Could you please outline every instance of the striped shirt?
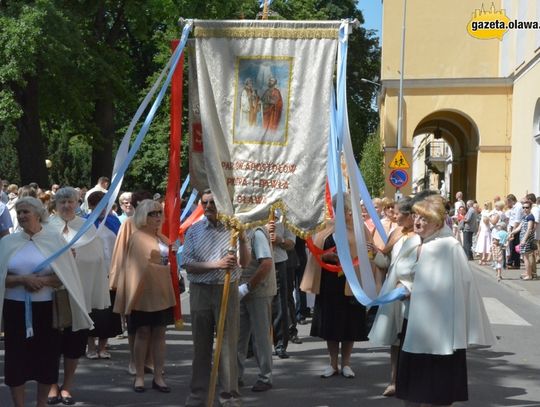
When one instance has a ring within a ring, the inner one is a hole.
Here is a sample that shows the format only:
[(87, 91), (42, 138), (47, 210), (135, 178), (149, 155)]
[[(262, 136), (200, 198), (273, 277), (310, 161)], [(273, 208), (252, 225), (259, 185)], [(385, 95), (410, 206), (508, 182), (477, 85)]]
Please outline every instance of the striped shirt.
[[(231, 231), (218, 221), (215, 226), (205, 218), (191, 226), (187, 231), (182, 256), (183, 262), (182, 266), (185, 268), (189, 265), (195, 263), (214, 261), (221, 259), (227, 254), (230, 244)], [(213, 269), (203, 273), (187, 273), (188, 280), (192, 283), (207, 284), (223, 284), (227, 270), (221, 269)], [(241, 274), (241, 268), (237, 266), (231, 271), (231, 282), (238, 280)]]

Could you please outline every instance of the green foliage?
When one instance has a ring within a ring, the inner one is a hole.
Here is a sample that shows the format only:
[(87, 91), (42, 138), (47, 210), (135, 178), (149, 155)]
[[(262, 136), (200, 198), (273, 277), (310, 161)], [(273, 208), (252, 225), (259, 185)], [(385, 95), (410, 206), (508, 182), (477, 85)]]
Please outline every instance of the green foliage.
[[(104, 172), (137, 107), (171, 54), (170, 40), (179, 37), (178, 17), (205, 19), (255, 19), (260, 10), (257, 0), (211, 0), (205, 1), (179, 0), (106, 0), (65, 2), (60, 0), (0, 1), (0, 146), (12, 159), (0, 161), (0, 175), (13, 181), (20, 181), (18, 174), (19, 161), (13, 146), (18, 137), (16, 123), (26, 111), (16, 98), (13, 88), (25, 90), (28, 76), (37, 79), (39, 107), (37, 119), (45, 139), (44, 155), (53, 162), (48, 181), (75, 185), (92, 185), (97, 171), (102, 175), (111, 175)], [(376, 88), (359, 80), (365, 78), (376, 81), (378, 77), (380, 55), (378, 39), (360, 27), (349, 37), (348, 80), (348, 104), (351, 133), (356, 155), (363, 148), (367, 134), (373, 133), (378, 120), (372, 104)], [(167, 180), (169, 125), (169, 103), (166, 97), (145, 140), (127, 173), (123, 189), (144, 188), (163, 191)], [(338, 20), (344, 18), (356, 18), (364, 22), (355, 0), (275, 0), (272, 4), (273, 18), (293, 20)], [(188, 175), (187, 144), (187, 98), (185, 98), (183, 120), (182, 179)], [(187, 68), (184, 68), (184, 95), (188, 91)], [(105, 103), (107, 118), (96, 113)], [(103, 156), (103, 163), (90, 159)]]
[(369, 136), (364, 144), (364, 147), (362, 151), (360, 165), (359, 164), (360, 170), (363, 176), (370, 194), (373, 197), (379, 197), (384, 189), (384, 154), (379, 133), (378, 131)]

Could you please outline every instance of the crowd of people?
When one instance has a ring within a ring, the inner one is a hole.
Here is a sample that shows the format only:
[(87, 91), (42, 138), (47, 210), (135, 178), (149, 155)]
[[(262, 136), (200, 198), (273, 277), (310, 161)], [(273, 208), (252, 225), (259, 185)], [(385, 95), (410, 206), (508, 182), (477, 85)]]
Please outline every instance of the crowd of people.
[[(466, 350), (471, 344), (492, 345), (493, 335), (468, 262), (476, 255), (480, 264), (493, 266), (500, 280), (506, 267), (518, 268), (525, 263), (523, 280), (534, 279), (538, 254), (540, 200), (531, 193), (519, 201), (512, 195), (480, 205), (457, 194), (454, 206), (436, 193), (426, 191), (396, 202), (387, 198), (372, 200), (388, 239), (382, 238), (368, 212), (362, 205), (363, 232), (371, 263), (358, 264), (351, 198), (344, 195), (347, 242), (358, 279), (364, 266), (373, 273), (377, 294), (384, 295), (402, 289), (400, 300), (369, 308), (357, 301), (343, 272), (334, 237), (336, 230), (332, 219), (308, 243), (293, 234), (286, 226), (286, 213), (276, 209), (267, 224), (239, 233), (236, 245), (231, 232), (220, 220), (212, 191), (206, 190), (199, 197), (205, 215), (187, 230), (179, 265), (187, 273), (193, 346), (192, 378), (186, 406), (206, 406), (209, 394), (212, 354), (226, 280), (230, 285), (218, 376), (217, 401), (224, 406), (240, 406), (246, 359), (253, 355), (259, 371), (250, 391), (261, 392), (273, 389), (272, 358), (289, 359), (288, 343), (302, 344), (296, 325), (311, 322), (310, 335), (326, 341), (329, 365), (320, 367), (322, 380), (337, 375), (350, 379), (356, 377), (351, 359), (354, 342), (365, 341), (390, 348), (389, 383), (382, 395), (403, 399), (410, 405), (447, 405), (468, 399)], [(165, 328), (174, 323), (173, 310), (176, 300), (169, 269), (169, 255), (177, 246), (161, 233), (164, 209), (159, 195), (144, 191), (122, 192), (112, 213), (101, 213), (96, 221), (68, 251), (61, 251), (82, 228), (86, 218), (107, 192), (109, 180), (102, 176), (90, 191), (54, 184), (47, 192), (34, 185), (6, 185), (1, 194), (0, 219), (0, 305), (3, 309), (5, 340), (5, 382), (10, 388), (15, 407), (23, 406), (25, 381), (35, 380), (38, 384), (36, 405), (75, 404), (75, 377), (79, 358), (111, 359), (106, 343), (127, 329), (130, 357), (128, 372), (134, 376), (133, 392), (145, 392), (145, 373), (153, 375), (151, 387), (158, 392), (170, 392), (163, 375), (166, 357)], [(70, 322), (65, 328), (54, 325), (61, 291), (68, 291)], [(307, 293), (315, 295), (313, 310), (308, 307)], [(56, 253), (57, 257), (43, 265), (43, 261)], [(14, 367), (26, 360), (23, 371)]]
[(462, 192), (457, 192), (453, 210), (448, 212), (451, 218), (454, 237), (462, 243), (469, 260), (473, 260), (476, 256), (479, 264), (493, 267), (499, 282), (503, 277), (503, 270), (508, 269), (521, 269), (524, 264), (522, 277), (526, 282), (537, 278), (536, 264), (540, 263), (540, 197), (532, 193), (528, 193), (518, 200), (514, 194), (508, 194), (503, 201), (497, 194), (492, 201), (485, 201), (481, 207), (476, 200), (463, 201)]

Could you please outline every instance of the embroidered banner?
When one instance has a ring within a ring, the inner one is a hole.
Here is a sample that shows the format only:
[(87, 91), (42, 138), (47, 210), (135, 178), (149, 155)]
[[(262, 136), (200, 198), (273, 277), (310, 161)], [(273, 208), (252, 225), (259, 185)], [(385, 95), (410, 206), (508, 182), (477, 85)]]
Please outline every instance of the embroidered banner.
[[(270, 207), (281, 207), (286, 214), (288, 226), (298, 234), (302, 235), (313, 230), (325, 220), (325, 189), (332, 83), (335, 68), (338, 33), (340, 22), (298, 22), (266, 21), (196, 21), (194, 25), (196, 73), (198, 103), (191, 100), (191, 167), (199, 176), (202, 167), (222, 217), (243, 227), (268, 220)], [(193, 180), (198, 189), (203, 182)], [(193, 95), (190, 82), (190, 100)]]

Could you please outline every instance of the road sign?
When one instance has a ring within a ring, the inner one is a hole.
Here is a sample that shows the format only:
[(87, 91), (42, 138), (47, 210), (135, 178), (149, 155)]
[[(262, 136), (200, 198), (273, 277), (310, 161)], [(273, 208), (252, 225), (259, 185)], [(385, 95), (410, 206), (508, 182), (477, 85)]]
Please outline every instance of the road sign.
[(407, 184), (409, 180), (408, 172), (402, 169), (395, 169), (391, 171), (389, 176), (389, 180), (392, 185), (397, 188), (401, 188)]
[(409, 169), (410, 167), (404, 155), (401, 150), (398, 150), (392, 160), (390, 161), (389, 168), (396, 169)]

